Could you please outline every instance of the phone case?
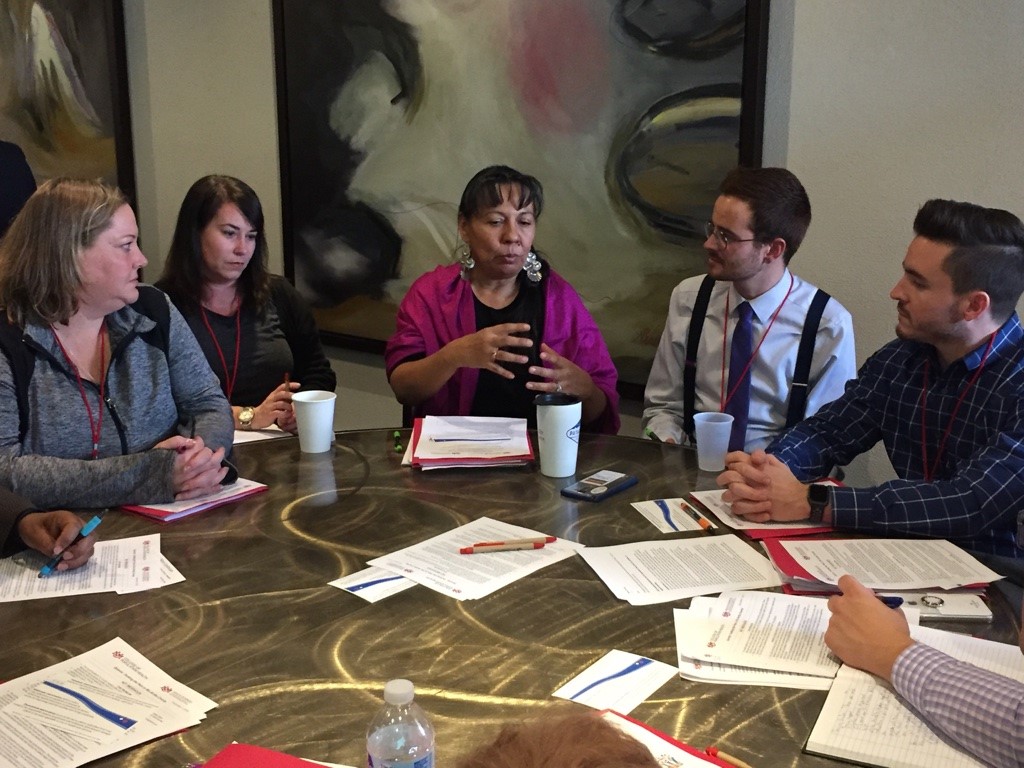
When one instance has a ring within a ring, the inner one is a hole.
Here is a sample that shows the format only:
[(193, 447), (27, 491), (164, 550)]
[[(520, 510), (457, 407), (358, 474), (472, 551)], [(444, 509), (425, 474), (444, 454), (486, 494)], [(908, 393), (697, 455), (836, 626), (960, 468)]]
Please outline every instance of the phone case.
[(608, 470), (602, 470), (560, 490), (562, 495), (570, 498), (592, 502), (598, 502), (638, 483), (638, 479), (634, 476)]

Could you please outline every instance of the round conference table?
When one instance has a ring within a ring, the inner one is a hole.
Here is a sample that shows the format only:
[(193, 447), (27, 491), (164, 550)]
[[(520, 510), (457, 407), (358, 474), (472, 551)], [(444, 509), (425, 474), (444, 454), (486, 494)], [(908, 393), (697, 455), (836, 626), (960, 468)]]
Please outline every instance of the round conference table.
[[(381, 704), (384, 682), (397, 677), (410, 678), (437, 731), (438, 766), (446, 766), (509, 720), (539, 716), (556, 701), (550, 694), (614, 648), (676, 665), (672, 609), (688, 602), (635, 607), (617, 599), (579, 556), (560, 561), (477, 601), (456, 601), (419, 585), (372, 604), (327, 583), (364, 568), (367, 561), (485, 516), (599, 547), (663, 537), (629, 502), (683, 496), (692, 489), (713, 487), (713, 477), (697, 471), (695, 454), (690, 450), (632, 438), (583, 435), (576, 478), (604, 468), (637, 475), (639, 484), (598, 504), (571, 501), (558, 494), (574, 478), (550, 479), (535, 467), (421, 472), (402, 466), (391, 429), (340, 433), (330, 454), (305, 455), (293, 437), (236, 446), (234, 457), (241, 476), (269, 484), (267, 492), (166, 525), (123, 512), (109, 514), (100, 531), (110, 539), (160, 531), (162, 553), (186, 576), (182, 583), (130, 595), (107, 593), (0, 604), (4, 641), (0, 653), (0, 679), (10, 679), (77, 655), (119, 636), (170, 675), (219, 703), (201, 725), (92, 763), (98, 766), (175, 766), (207, 759), (235, 739), (304, 757), (356, 766), (365, 765), (365, 728)], [(633, 711), (632, 716), (700, 749), (713, 744), (757, 767), (838, 765), (833, 761), (800, 752), (825, 699), (826, 692), (688, 682), (676, 677)], [(1014, 613), (996, 590), (989, 590), (996, 621), (991, 624), (942, 625), (1005, 642), (1016, 642)]]

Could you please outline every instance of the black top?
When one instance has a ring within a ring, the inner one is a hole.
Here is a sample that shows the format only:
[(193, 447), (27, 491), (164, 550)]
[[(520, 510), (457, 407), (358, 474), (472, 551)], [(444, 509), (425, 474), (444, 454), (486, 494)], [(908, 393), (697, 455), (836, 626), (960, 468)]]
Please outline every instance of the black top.
[(505, 323), (530, 323), (531, 332), (518, 335), (534, 340), (531, 348), (507, 347), (502, 349), (517, 354), (525, 354), (530, 358), (527, 364), (500, 362), (502, 366), (515, 374), (515, 379), (508, 379), (481, 368), (470, 412), (474, 416), (496, 416), (526, 418), (530, 428), (536, 428), (536, 410), (532, 402), (537, 393), (524, 387), (527, 382), (542, 380), (528, 373), (528, 366), (541, 366), (540, 345), (543, 335), (544, 311), (544, 298), (541, 286), (527, 285), (521, 278), (519, 291), (512, 303), (501, 309), (494, 309), (485, 305), (474, 295), (476, 326), (478, 330)]
[[(282, 384), (286, 373), (305, 390), (336, 390), (336, 377), (323, 351), (315, 321), (308, 307), (295, 288), (282, 277), (274, 275), (271, 279), (271, 295), (262, 312), (258, 313), (250, 306), (243, 305), (240, 317), (241, 337), (237, 378), (229, 398), (231, 405), (257, 407), (277, 387)], [(236, 341), (236, 320), (234, 315), (225, 316), (203, 309), (194, 301), (183, 302), (173, 295), (172, 299), (185, 318), (225, 392), (227, 376), (234, 368)]]

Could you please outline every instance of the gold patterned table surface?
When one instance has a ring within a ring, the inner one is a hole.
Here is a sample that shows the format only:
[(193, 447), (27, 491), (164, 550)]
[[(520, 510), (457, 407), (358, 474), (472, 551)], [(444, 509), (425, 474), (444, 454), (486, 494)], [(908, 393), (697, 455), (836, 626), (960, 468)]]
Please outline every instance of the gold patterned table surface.
[[(94, 763), (98, 766), (176, 766), (207, 759), (234, 739), (310, 758), (358, 766), (365, 764), (365, 728), (380, 704), (384, 682), (397, 676), (411, 679), (437, 730), (438, 766), (445, 766), (508, 720), (538, 715), (553, 701), (551, 693), (613, 648), (676, 664), (672, 608), (686, 606), (686, 601), (637, 608), (615, 598), (580, 557), (561, 561), (478, 601), (455, 601), (419, 585), (372, 605), (327, 583), (364, 567), (367, 561), (485, 516), (599, 547), (662, 537), (630, 505), (631, 501), (678, 496), (713, 485), (713, 477), (698, 472), (692, 451), (631, 438), (582, 436), (577, 478), (605, 468), (638, 475), (639, 484), (598, 504), (567, 500), (558, 491), (574, 479), (546, 479), (535, 467), (418, 472), (400, 466), (391, 429), (340, 433), (330, 455), (301, 455), (294, 437), (239, 446), (234, 453), (241, 475), (270, 485), (266, 493), (163, 526), (127, 513), (109, 514), (102, 530), (106, 539), (160, 531), (162, 553), (187, 577), (184, 583), (131, 595), (102, 594), (0, 604), (0, 679), (10, 679), (86, 651), (118, 635), (171, 675), (219, 703), (201, 725)], [(713, 743), (757, 767), (837, 765), (800, 752), (825, 697), (825, 692), (694, 683), (675, 678), (634, 711), (633, 716), (699, 748)], [(1016, 642), (1014, 612), (994, 593), (995, 623), (956, 626), (992, 639)]]

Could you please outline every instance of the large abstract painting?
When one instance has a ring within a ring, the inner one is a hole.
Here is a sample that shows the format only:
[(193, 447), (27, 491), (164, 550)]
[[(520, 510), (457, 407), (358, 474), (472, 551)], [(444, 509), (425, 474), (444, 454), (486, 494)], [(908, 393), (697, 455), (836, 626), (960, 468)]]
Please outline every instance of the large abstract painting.
[(58, 175), (101, 179), (120, 186), (132, 201), (135, 190), (124, 36), (122, 0), (0, 0), (0, 139), (20, 145), (38, 182)]
[(410, 283), (422, 273), (452, 259), (456, 241), (456, 205), (466, 182), (481, 167), (503, 163), (538, 177), (545, 186), (545, 211), (538, 223), (537, 246), (581, 294), (601, 328), (624, 382), (643, 385), (661, 332), (672, 286), (702, 269), (702, 231), (722, 176), (740, 161), (759, 163), (763, 49), (765, 0), (315, 0), (275, 0), (275, 22), (287, 273), (316, 308), (322, 330), (346, 343), (379, 349), (393, 330), (395, 310)]

